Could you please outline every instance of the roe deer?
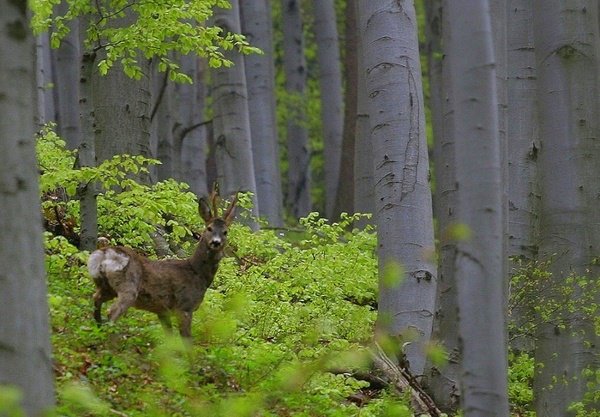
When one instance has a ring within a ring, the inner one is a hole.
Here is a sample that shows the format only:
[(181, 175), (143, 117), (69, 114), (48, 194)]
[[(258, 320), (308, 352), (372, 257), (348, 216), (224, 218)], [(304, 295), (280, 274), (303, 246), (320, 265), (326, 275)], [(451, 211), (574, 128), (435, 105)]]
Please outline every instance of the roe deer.
[(192, 315), (202, 302), (207, 289), (211, 284), (217, 271), (219, 262), (223, 256), (223, 251), (227, 235), (227, 229), (233, 219), (235, 206), (237, 202), (237, 193), (221, 218), (217, 212), (217, 192), (213, 191), (210, 197), (211, 208), (207, 200), (201, 199), (199, 203), (199, 212), (206, 225), (193, 255), (187, 259), (151, 260), (137, 253), (130, 248), (117, 246), (98, 249), (91, 254), (88, 261), (88, 270), (94, 281), (97, 289), (94, 295), (94, 319), (101, 324), (101, 310), (104, 302), (117, 298), (108, 311), (109, 320), (114, 322), (132, 306), (136, 308), (156, 313), (166, 331), (171, 328), (171, 315), (175, 315), (179, 323), (179, 330), (182, 337), (190, 338)]

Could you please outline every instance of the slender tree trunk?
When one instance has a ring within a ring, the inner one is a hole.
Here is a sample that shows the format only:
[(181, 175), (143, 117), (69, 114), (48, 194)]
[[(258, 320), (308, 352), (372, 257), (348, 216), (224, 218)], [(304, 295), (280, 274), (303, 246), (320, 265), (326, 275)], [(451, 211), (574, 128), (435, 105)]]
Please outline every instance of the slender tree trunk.
[[(537, 258), (537, 245), (539, 230), (539, 191), (537, 175), (537, 159), (540, 143), (537, 110), (537, 75), (534, 50), (533, 27), (533, 0), (510, 0), (508, 10), (508, 111), (508, 194), (509, 198), (508, 225), (508, 256), (530, 263)], [(523, 320), (530, 320), (532, 312), (524, 311), (516, 305), (511, 312), (510, 318), (514, 327), (520, 328)], [(533, 340), (523, 335), (515, 339), (511, 334), (510, 345), (520, 350), (529, 351), (533, 349)]]
[[(458, 410), (460, 395), (460, 376), (461, 356), (458, 333), (457, 298), (457, 286), (454, 266), (456, 257), (456, 238), (453, 229), (456, 225), (458, 190), (456, 181), (454, 118), (454, 103), (450, 80), (449, 56), (453, 52), (447, 48), (450, 39), (446, 11), (447, 1), (438, 0), (427, 3), (428, 50), (430, 74), (431, 106), (433, 119), (435, 176), (436, 190), (434, 209), (437, 221), (439, 245), (437, 303), (433, 329), (433, 339), (442, 344), (448, 355), (448, 362), (441, 367), (433, 366), (428, 370), (428, 385), (437, 405), (442, 411), (450, 413)], [(442, 51), (442, 38), (446, 49)]]
[(340, 169), (336, 191), (336, 199), (332, 218), (337, 219), (342, 212), (350, 213), (354, 212), (354, 189), (355, 185), (354, 170), (355, 141), (356, 137), (357, 121), (358, 79), (358, 41), (357, 0), (347, 0), (345, 14), (345, 21), (344, 68), (345, 76), (343, 133), (342, 137)]
[(54, 102), (52, 93), (53, 75), (50, 54), (49, 33), (42, 33), (36, 37), (36, 74), (37, 96), (37, 106), (36, 123), (39, 127), (55, 119)]
[[(78, 166), (96, 166), (94, 101), (93, 84), (93, 73), (96, 69), (95, 53), (90, 51), (84, 51), (80, 58), (80, 69), (79, 104), (81, 135), (78, 147)], [(98, 231), (97, 206), (97, 194), (96, 183), (82, 184), (79, 191), (80, 203), (80, 220), (81, 228), (80, 235), (81, 249), (91, 251), (96, 248)], [(91, 16), (86, 16), (79, 19), (81, 39), (82, 44)]]
[[(68, 22), (69, 33), (64, 37), (59, 48), (52, 51), (52, 60), (55, 71), (54, 75), (56, 83), (54, 90), (56, 102), (58, 134), (67, 142), (67, 146), (71, 149), (76, 149), (81, 141), (81, 129), (79, 109), (79, 94), (80, 62), (81, 57), (80, 44), (79, 23), (77, 19)], [(67, 1), (61, 1), (57, 7), (57, 15), (62, 16), (67, 14), (69, 7)]]
[(321, 117), (323, 128), (324, 154), (325, 204), (325, 212), (327, 217), (332, 218), (339, 179), (340, 170), (343, 127), (343, 106), (342, 85), (337, 25), (334, 0), (313, 0), (315, 38), (317, 46), (317, 53), (319, 72), (319, 80), (321, 103)]
[[(243, 56), (235, 51), (230, 51), (224, 55), (235, 64), (229, 68), (223, 67), (211, 69), (214, 124), (214, 136), (215, 140), (218, 178), (222, 194), (228, 195), (238, 191), (248, 191), (253, 193), (253, 204), (252, 215), (257, 216), (260, 211), (256, 194), (256, 186), (252, 153), (252, 148), (247, 90)], [(229, 32), (240, 33), (239, 5), (237, 0), (232, 0), (232, 9), (215, 9), (213, 18), (215, 25), (222, 28), (225, 33)], [(247, 220), (252, 226), (256, 226), (253, 221)]]
[(245, 67), (248, 90), (248, 96), (250, 123), (252, 138), (252, 146), (260, 217), (264, 218), (270, 225), (278, 227), (283, 225), (283, 209), (281, 179), (281, 174), (279, 168), (279, 157), (278, 140), (275, 111), (275, 86), (271, 8), (269, 0), (241, 0), (242, 28), (244, 34), (252, 45), (261, 49), (265, 55), (252, 54), (245, 57)]
[(291, 215), (296, 218), (307, 215), (311, 210), (312, 206), (310, 192), (311, 183), (310, 156), (306, 116), (306, 99), (305, 92), (307, 76), (307, 72), (304, 55), (304, 44), (300, 4), (299, 0), (282, 0), (284, 65), (286, 95), (290, 98), (289, 103), (292, 107), (288, 112), (286, 137), (288, 161), (288, 181), (286, 205)]
[(458, 242), (455, 262), (459, 313), (459, 329), (462, 351), (462, 407), (465, 417), (508, 416), (506, 345), (505, 335), (504, 312), (503, 194), (496, 81), (492, 27), (489, 3), (485, 0), (475, 3), (465, 0), (452, 0), (447, 3), (448, 22), (450, 22), (449, 57), (451, 84), (454, 100), (454, 117), (456, 177), (460, 193), (457, 221), (468, 228), (470, 234)]
[[(577, 300), (583, 289), (566, 281), (570, 277), (586, 277), (593, 280), (600, 276), (600, 268), (597, 261), (600, 250), (600, 211), (598, 207), (600, 168), (598, 161), (600, 154), (599, 60), (598, 2), (591, 0), (578, 2), (577, 8), (566, 2), (535, 0), (534, 5), (534, 24), (535, 50), (538, 75), (538, 96), (541, 144), (539, 155), (541, 197), (540, 222), (540, 258), (551, 261), (549, 265), (554, 287), (547, 290), (559, 301), (563, 300), (566, 289), (573, 290), (572, 297)], [(598, 370), (598, 342), (590, 319), (578, 312), (563, 312), (569, 325), (564, 329), (552, 323), (542, 323), (538, 331), (535, 357), (538, 364), (534, 378), (535, 410), (539, 417), (555, 417), (572, 416), (574, 412), (566, 412), (570, 403), (580, 400), (586, 391), (586, 381), (581, 372), (587, 367)]]
[[(428, 182), (428, 156), (425, 132), (424, 108), (415, 11), (413, 1), (374, 0), (359, 3), (361, 31), (364, 35), (364, 46), (367, 90), (375, 173), (376, 219), (378, 233), (380, 280), (378, 327), (389, 335), (401, 335), (412, 342), (406, 350), (412, 372), (418, 375), (423, 374), (425, 362), (425, 346), (429, 341), (432, 328), (437, 278), (432, 259), (434, 248), (431, 194)], [(403, 282), (391, 284), (386, 272), (390, 263), (400, 264), (405, 271)]]
[(26, 1), (2, 1), (0, 5), (0, 59), (0, 211), (0, 261), (2, 265), (0, 276), (0, 374), (0, 386), (13, 385), (23, 393), (22, 405), (27, 416), (41, 416), (43, 411), (54, 405), (53, 374), (49, 333), (48, 312), (39, 197), (39, 189), (34, 136), (36, 107), (34, 41), (29, 29)]
[(158, 71), (158, 66), (153, 61), (152, 70), (152, 109), (150, 117), (151, 121), (151, 135), (156, 137), (157, 150), (155, 158), (162, 162), (157, 167), (157, 180), (162, 181), (174, 177), (174, 171), (175, 159), (173, 130), (174, 122), (172, 100), (172, 94), (173, 86), (168, 77), (168, 72), (162, 73)]
[[(178, 93), (179, 113), (182, 127), (188, 131), (182, 138), (180, 159), (181, 163), (181, 178), (189, 184), (192, 191), (198, 196), (208, 196), (206, 164), (207, 123), (204, 119), (204, 114), (206, 90), (205, 85), (206, 73), (205, 62), (194, 56), (189, 55), (183, 58), (182, 67), (186, 73), (191, 74), (195, 83), (191, 85), (179, 85), (175, 87)], [(177, 136), (184, 134), (176, 129)], [(201, 122), (206, 124), (200, 126)]]
[[(368, 111), (368, 100), (366, 86), (366, 67), (364, 61), (365, 54), (364, 47), (364, 37), (362, 34), (362, 29), (363, 23), (360, 19), (359, 6), (359, 0), (350, 0), (350, 5), (353, 1), (356, 11), (357, 26), (359, 34), (357, 38), (357, 91), (355, 139), (354, 164), (354, 208), (355, 212), (375, 215), (374, 174), (370, 121)], [(374, 223), (374, 218), (368, 219), (363, 219), (356, 225), (361, 228), (369, 224)]]

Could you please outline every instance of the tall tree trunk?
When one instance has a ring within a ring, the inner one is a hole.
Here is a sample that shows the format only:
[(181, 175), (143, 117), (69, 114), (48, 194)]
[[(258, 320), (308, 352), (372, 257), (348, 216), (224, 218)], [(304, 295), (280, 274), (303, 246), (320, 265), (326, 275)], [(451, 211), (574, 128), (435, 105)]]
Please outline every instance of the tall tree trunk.
[[(96, 165), (95, 130), (93, 79), (93, 73), (96, 69), (96, 54), (92, 51), (84, 51), (79, 59), (80, 63), (79, 96), (79, 104), (81, 135), (78, 147), (78, 158), (77, 163), (80, 167)], [(91, 251), (96, 248), (98, 231), (97, 206), (97, 186), (93, 183), (80, 185), (79, 195), (80, 205), (80, 220), (81, 228), (80, 235), (81, 249)], [(82, 45), (92, 15), (79, 18), (81, 41)]]
[(174, 122), (172, 100), (172, 94), (173, 86), (169, 79), (168, 72), (162, 73), (158, 71), (158, 67), (155, 60), (152, 65), (152, 110), (150, 115), (151, 125), (151, 136), (155, 136), (156, 146), (157, 144), (156, 159), (162, 162), (156, 168), (158, 181), (162, 181), (174, 177), (174, 145), (173, 130)]
[(283, 55), (286, 93), (290, 98), (289, 103), (292, 107), (288, 112), (286, 137), (288, 162), (288, 181), (286, 205), (291, 215), (296, 218), (307, 215), (311, 211), (312, 205), (310, 191), (311, 183), (310, 156), (306, 116), (306, 97), (305, 92), (307, 76), (307, 72), (304, 55), (303, 27), (300, 6), (300, 2), (296, 0), (282, 0), (282, 7)]
[(36, 38), (36, 74), (37, 96), (37, 101), (36, 124), (40, 126), (55, 120), (54, 102), (52, 93), (53, 75), (50, 54), (49, 34), (47, 32), (38, 35)]
[(319, 72), (319, 80), (321, 103), (321, 117), (323, 128), (324, 154), (325, 204), (325, 212), (327, 217), (332, 217), (333, 213), (340, 172), (342, 136), (343, 132), (343, 107), (342, 84), (336, 13), (334, 0), (313, 0), (315, 38), (317, 46), (317, 53)]
[(343, 134), (342, 136), (340, 168), (336, 190), (336, 199), (332, 218), (337, 220), (342, 212), (350, 213), (355, 212), (354, 205), (354, 189), (355, 185), (354, 170), (355, 140), (356, 136), (357, 122), (358, 78), (358, 35), (357, 8), (357, 0), (348, 0), (346, 4), (345, 17), (344, 71), (345, 75)]
[(499, 134), (499, 123), (493, 38), (489, 3), (485, 0), (475, 3), (465, 0), (452, 0), (447, 3), (448, 22), (450, 22), (449, 57), (451, 84), (454, 100), (454, 117), (456, 177), (459, 193), (457, 221), (468, 228), (470, 234), (458, 242), (455, 262), (459, 313), (459, 331), (462, 349), (462, 407), (466, 417), (482, 416), (508, 416), (506, 345), (504, 315), (503, 191)]
[[(428, 180), (428, 156), (425, 132), (424, 107), (414, 2), (408, 0), (374, 0), (367, 2), (359, 2), (361, 32), (364, 36), (364, 46), (367, 90), (375, 173), (376, 219), (378, 234), (380, 281), (378, 326), (384, 333), (416, 339), (407, 348), (407, 357), (413, 372), (420, 375), (424, 372), (425, 358), (424, 346), (429, 342), (432, 327), (437, 279), (432, 257), (434, 246), (431, 195)], [(400, 264), (405, 271), (403, 282), (390, 284), (386, 272), (390, 263)]]
[(260, 217), (264, 218), (270, 225), (278, 227), (283, 225), (283, 209), (281, 179), (281, 174), (279, 168), (279, 157), (278, 140), (275, 111), (275, 86), (271, 8), (269, 0), (241, 0), (242, 31), (252, 45), (261, 49), (265, 55), (252, 54), (245, 57), (245, 67), (248, 90), (248, 98), (252, 146)]
[[(428, 379), (427, 383), (436, 403), (441, 410), (450, 413), (458, 410), (460, 396), (460, 377), (461, 355), (458, 336), (457, 295), (457, 286), (454, 266), (456, 255), (456, 239), (453, 229), (456, 225), (458, 190), (456, 183), (455, 140), (453, 123), (454, 111), (453, 93), (450, 84), (450, 71), (448, 60), (453, 50), (448, 50), (447, 45), (450, 41), (448, 16), (446, 12), (447, 1), (438, 0), (427, 2), (428, 51), (430, 73), (431, 106), (433, 120), (435, 177), (436, 189), (434, 209), (437, 221), (439, 245), (437, 302), (432, 337), (442, 345), (448, 354), (447, 363), (442, 366), (432, 366), (428, 371)], [(446, 47), (442, 51), (442, 38)]]
[[(373, 158), (370, 122), (368, 111), (368, 100), (366, 88), (366, 67), (364, 61), (365, 54), (364, 49), (364, 38), (362, 35), (362, 23), (360, 19), (359, 6), (359, 0), (350, 0), (349, 5), (353, 3), (356, 10), (357, 28), (358, 35), (357, 38), (357, 98), (355, 118), (356, 117), (354, 157), (354, 212), (375, 215), (374, 179)], [(369, 219), (363, 219), (358, 222), (357, 227), (363, 228), (368, 224), (374, 223), (374, 218)]]
[[(259, 207), (256, 192), (255, 172), (253, 162), (247, 88), (243, 56), (235, 51), (229, 51), (224, 55), (235, 64), (228, 68), (223, 66), (211, 70), (213, 107), (214, 133), (216, 150), (218, 180), (223, 194), (231, 194), (237, 191), (253, 192), (253, 203), (252, 214), (258, 217)], [(238, 0), (233, 0), (231, 9), (214, 9), (213, 23), (225, 32), (241, 33)], [(254, 221), (248, 220), (250, 226), (256, 226)]]
[[(81, 141), (81, 129), (79, 109), (79, 88), (80, 68), (79, 64), (81, 59), (79, 25), (78, 18), (66, 23), (70, 31), (62, 40), (59, 48), (52, 51), (52, 59), (56, 84), (54, 91), (56, 102), (58, 134), (67, 142), (67, 146), (71, 149), (76, 149)], [(69, 7), (68, 1), (62, 0), (57, 7), (57, 15), (62, 16), (67, 14)]]
[[(537, 258), (537, 244), (539, 229), (539, 191), (537, 175), (537, 159), (540, 143), (537, 110), (537, 75), (535, 59), (533, 32), (533, 0), (510, 0), (508, 22), (508, 108), (508, 194), (509, 198), (508, 225), (508, 256), (529, 262)], [(514, 326), (518, 329), (523, 319), (530, 319), (532, 312), (524, 311), (516, 305), (511, 312), (510, 318)], [(531, 350), (533, 346), (531, 339), (522, 335), (515, 340), (511, 334), (511, 345), (520, 350)]]
[[(541, 144), (539, 155), (541, 197), (540, 222), (540, 259), (551, 260), (549, 266), (554, 288), (549, 289), (560, 303), (566, 289), (573, 290), (572, 297), (577, 300), (583, 290), (577, 286), (577, 280), (571, 285), (565, 280), (570, 277), (586, 277), (593, 280), (600, 276), (597, 257), (600, 252), (600, 211), (598, 207), (600, 168), (598, 161), (600, 155), (599, 84), (599, 55), (598, 2), (594, 0), (580, 1), (577, 8), (566, 2), (535, 0), (534, 5), (534, 24), (535, 50), (538, 75), (538, 96)], [(542, 323), (538, 331), (535, 357), (538, 364), (534, 378), (535, 408), (538, 416), (573, 416), (567, 410), (570, 403), (580, 400), (586, 390), (586, 381), (581, 372), (588, 366), (597, 369), (598, 342), (593, 331), (593, 323), (579, 312), (565, 312), (569, 325), (564, 329), (552, 323)]]
[(0, 61), (0, 213), (0, 260), (2, 267), (0, 282), (0, 380), (0, 386), (13, 385), (23, 393), (22, 407), (28, 416), (38, 416), (54, 404), (53, 375), (49, 331), (47, 299), (37, 165), (35, 158), (34, 132), (36, 107), (34, 41), (29, 29), (26, 1), (0, 1)]
[(176, 140), (182, 140), (180, 153), (181, 167), (181, 179), (187, 182), (190, 186), (192, 191), (198, 196), (208, 196), (206, 164), (207, 127), (204, 118), (205, 99), (206, 91), (205, 85), (206, 81), (206, 62), (193, 55), (189, 55), (182, 58), (182, 69), (193, 77), (194, 84), (190, 85), (181, 84), (176, 86), (177, 98), (179, 105), (179, 116), (182, 129), (175, 129)]

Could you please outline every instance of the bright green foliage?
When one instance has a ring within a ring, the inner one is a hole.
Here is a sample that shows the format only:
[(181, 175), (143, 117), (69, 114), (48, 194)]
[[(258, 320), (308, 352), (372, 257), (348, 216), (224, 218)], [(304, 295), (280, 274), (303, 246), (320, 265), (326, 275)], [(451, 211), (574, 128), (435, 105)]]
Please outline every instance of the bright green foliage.
[(509, 355), (508, 393), (511, 406), (513, 412), (520, 416), (527, 417), (535, 417), (535, 412), (533, 411), (533, 391), (532, 386), (534, 371), (534, 359), (526, 353), (516, 354), (512, 352)]
[(51, 29), (51, 45), (56, 48), (69, 31), (67, 22), (84, 16), (89, 22), (85, 46), (88, 51), (105, 50), (106, 56), (98, 64), (101, 73), (106, 74), (118, 61), (129, 78), (139, 79), (143, 75), (139, 64), (140, 60), (156, 57), (159, 61), (159, 70), (164, 71), (169, 70), (171, 79), (180, 82), (191, 82), (189, 76), (180, 72), (177, 64), (168, 57), (173, 51), (183, 55), (191, 53), (208, 58), (209, 66), (218, 67), (222, 65), (231, 66), (232, 62), (224, 58), (223, 51), (235, 48), (241, 53), (258, 53), (258, 49), (250, 46), (242, 35), (224, 31), (218, 27), (207, 26), (206, 22), (212, 15), (212, 9), (216, 7), (225, 8), (231, 7), (228, 0), (156, 0), (149, 2), (129, 2), (125, 0), (105, 0), (93, 2), (82, 0), (69, 0), (69, 9), (65, 16), (57, 16), (54, 9), (61, 0), (30, 0), (33, 12), (32, 25), (36, 33)]
[[(344, 215), (339, 223), (330, 224), (313, 213), (301, 222), (303, 230), (293, 244), (284, 234), (271, 230), (254, 231), (236, 222), (230, 227), (228, 255), (222, 262), (214, 283), (194, 317), (192, 346), (185, 346), (178, 337), (167, 338), (153, 314), (132, 309), (116, 323), (97, 328), (91, 317), (94, 286), (84, 267), (88, 254), (80, 251), (61, 236), (45, 234), (53, 349), (59, 396), (58, 416), (109, 416), (120, 412), (132, 416), (363, 416), (410, 415), (404, 400), (384, 391), (361, 407), (347, 400), (369, 384), (352, 378), (349, 374), (328, 371), (366, 369), (369, 361), (364, 346), (371, 339), (376, 315), (377, 275), (374, 234), (370, 230), (349, 232), (351, 224), (359, 217)], [(47, 205), (58, 205), (68, 214), (77, 214), (77, 203), (73, 197), (82, 178), (97, 181), (107, 187), (98, 197), (100, 230), (115, 242), (127, 244), (148, 252), (153, 248), (150, 235), (158, 224), (170, 231), (167, 240), (191, 251), (190, 231), (201, 228), (195, 200), (184, 185), (169, 181), (150, 186), (141, 185), (132, 180), (130, 174), (142, 169), (151, 161), (121, 157), (97, 168), (73, 169), (74, 156), (51, 130), (46, 130), (37, 143), (42, 171), (42, 187)]]

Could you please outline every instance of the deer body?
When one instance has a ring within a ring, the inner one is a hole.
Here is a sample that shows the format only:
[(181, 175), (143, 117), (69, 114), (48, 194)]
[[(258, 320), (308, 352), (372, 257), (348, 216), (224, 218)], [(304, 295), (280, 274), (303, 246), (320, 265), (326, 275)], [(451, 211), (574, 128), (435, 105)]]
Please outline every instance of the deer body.
[(180, 334), (185, 337), (191, 337), (191, 326), (192, 314), (199, 306), (217, 271), (219, 262), (223, 256), (223, 250), (226, 240), (227, 228), (233, 217), (234, 199), (223, 218), (216, 217), (215, 197), (213, 192), (213, 214), (207, 204), (201, 200), (200, 213), (207, 225), (192, 256), (186, 259), (151, 260), (126, 247), (117, 246), (98, 249), (91, 254), (88, 263), (88, 270), (94, 281), (97, 289), (94, 295), (94, 319), (101, 324), (101, 310), (104, 302), (117, 298), (109, 310), (108, 315), (110, 321), (115, 321), (131, 307), (156, 313), (165, 328), (171, 329), (171, 315), (175, 315), (179, 323)]

